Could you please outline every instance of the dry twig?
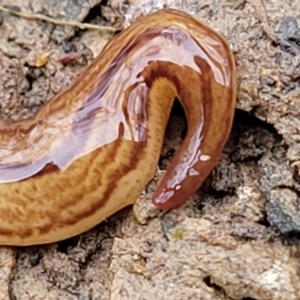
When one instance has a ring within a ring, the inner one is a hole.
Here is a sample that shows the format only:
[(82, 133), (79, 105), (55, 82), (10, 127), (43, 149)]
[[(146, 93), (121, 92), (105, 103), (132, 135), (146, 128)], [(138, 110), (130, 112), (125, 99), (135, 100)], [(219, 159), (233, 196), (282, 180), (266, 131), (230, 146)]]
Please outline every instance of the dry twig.
[(119, 30), (121, 29), (107, 26), (103, 26), (86, 23), (82, 23), (74, 21), (68, 21), (55, 19), (41, 14), (37, 14), (22, 12), (17, 12), (11, 9), (6, 8), (0, 5), (0, 11), (2, 11), (12, 15), (31, 20), (40, 20), (51, 23), (61, 26), (68, 26), (77, 27), (81, 29), (91, 29), (104, 31), (108, 31), (115, 32)]
[(255, 10), (257, 17), (261, 23), (263, 30), (272, 41), (277, 42), (277, 38), (276, 35), (270, 25), (269, 22), (266, 9), (264, 0), (241, 0), (239, 1), (235, 1), (231, 4), (234, 9), (243, 9), (246, 3), (249, 3)]
[(260, 21), (262, 25), (263, 29), (270, 39), (276, 42), (277, 40), (276, 36), (273, 30), (270, 26), (269, 23), (266, 9), (265, 5), (264, 0), (247, 0), (248, 3), (253, 6)]

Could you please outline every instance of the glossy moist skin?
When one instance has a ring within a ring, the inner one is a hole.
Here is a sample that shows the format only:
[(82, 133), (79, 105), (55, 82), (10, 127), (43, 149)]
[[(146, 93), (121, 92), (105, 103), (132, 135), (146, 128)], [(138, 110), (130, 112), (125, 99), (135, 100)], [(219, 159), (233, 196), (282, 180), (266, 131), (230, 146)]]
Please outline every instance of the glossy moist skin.
[(236, 99), (236, 72), (234, 58), (227, 43), (214, 31), (185, 13), (170, 9), (164, 9), (141, 18), (111, 41), (102, 52), (85, 70), (70, 87), (43, 106), (33, 118), (19, 122), (0, 122), (0, 244), (21, 246), (54, 242), (77, 235), (91, 228), (122, 208), (134, 203), (147, 183), (154, 177), (171, 108), (175, 97), (179, 99), (187, 116), (188, 129), (185, 139), (173, 159), (153, 198), (154, 203), (161, 209), (170, 209), (181, 204), (198, 189), (217, 162), (231, 129)]

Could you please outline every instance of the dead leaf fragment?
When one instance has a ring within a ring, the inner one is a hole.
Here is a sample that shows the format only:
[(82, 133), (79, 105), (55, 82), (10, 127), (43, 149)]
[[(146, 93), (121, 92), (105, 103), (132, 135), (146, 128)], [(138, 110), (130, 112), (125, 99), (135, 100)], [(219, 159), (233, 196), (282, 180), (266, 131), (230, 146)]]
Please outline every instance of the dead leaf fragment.
[(75, 64), (73, 63), (77, 62), (80, 56), (78, 53), (74, 52), (69, 52), (71, 53), (65, 53), (61, 55), (60, 56), (58, 60), (64, 65)]
[(51, 55), (55, 52), (54, 50), (50, 50), (50, 51), (45, 52), (38, 56), (35, 62), (35, 66), (39, 68), (45, 66), (48, 62)]

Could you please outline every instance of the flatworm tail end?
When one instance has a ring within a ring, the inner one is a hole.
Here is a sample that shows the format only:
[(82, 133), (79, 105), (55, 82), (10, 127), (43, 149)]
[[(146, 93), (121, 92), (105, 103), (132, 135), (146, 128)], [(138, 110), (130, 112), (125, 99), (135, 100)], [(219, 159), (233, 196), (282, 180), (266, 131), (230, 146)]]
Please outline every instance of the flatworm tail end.
[[(166, 210), (180, 205), (197, 191), (217, 163), (231, 131), (235, 108), (237, 91), (236, 72), (234, 57), (229, 47), (222, 37), (200, 23), (197, 29), (196, 20), (189, 28), (189, 38), (181, 42), (188, 50), (195, 63), (192, 68), (182, 67), (180, 71), (175, 69), (173, 73), (177, 75), (173, 82), (177, 88), (177, 96), (183, 107), (186, 115), (188, 126), (188, 131), (184, 140), (167, 169), (166, 173), (153, 196), (153, 202), (159, 209)], [(172, 74), (168, 76), (172, 81)]]

